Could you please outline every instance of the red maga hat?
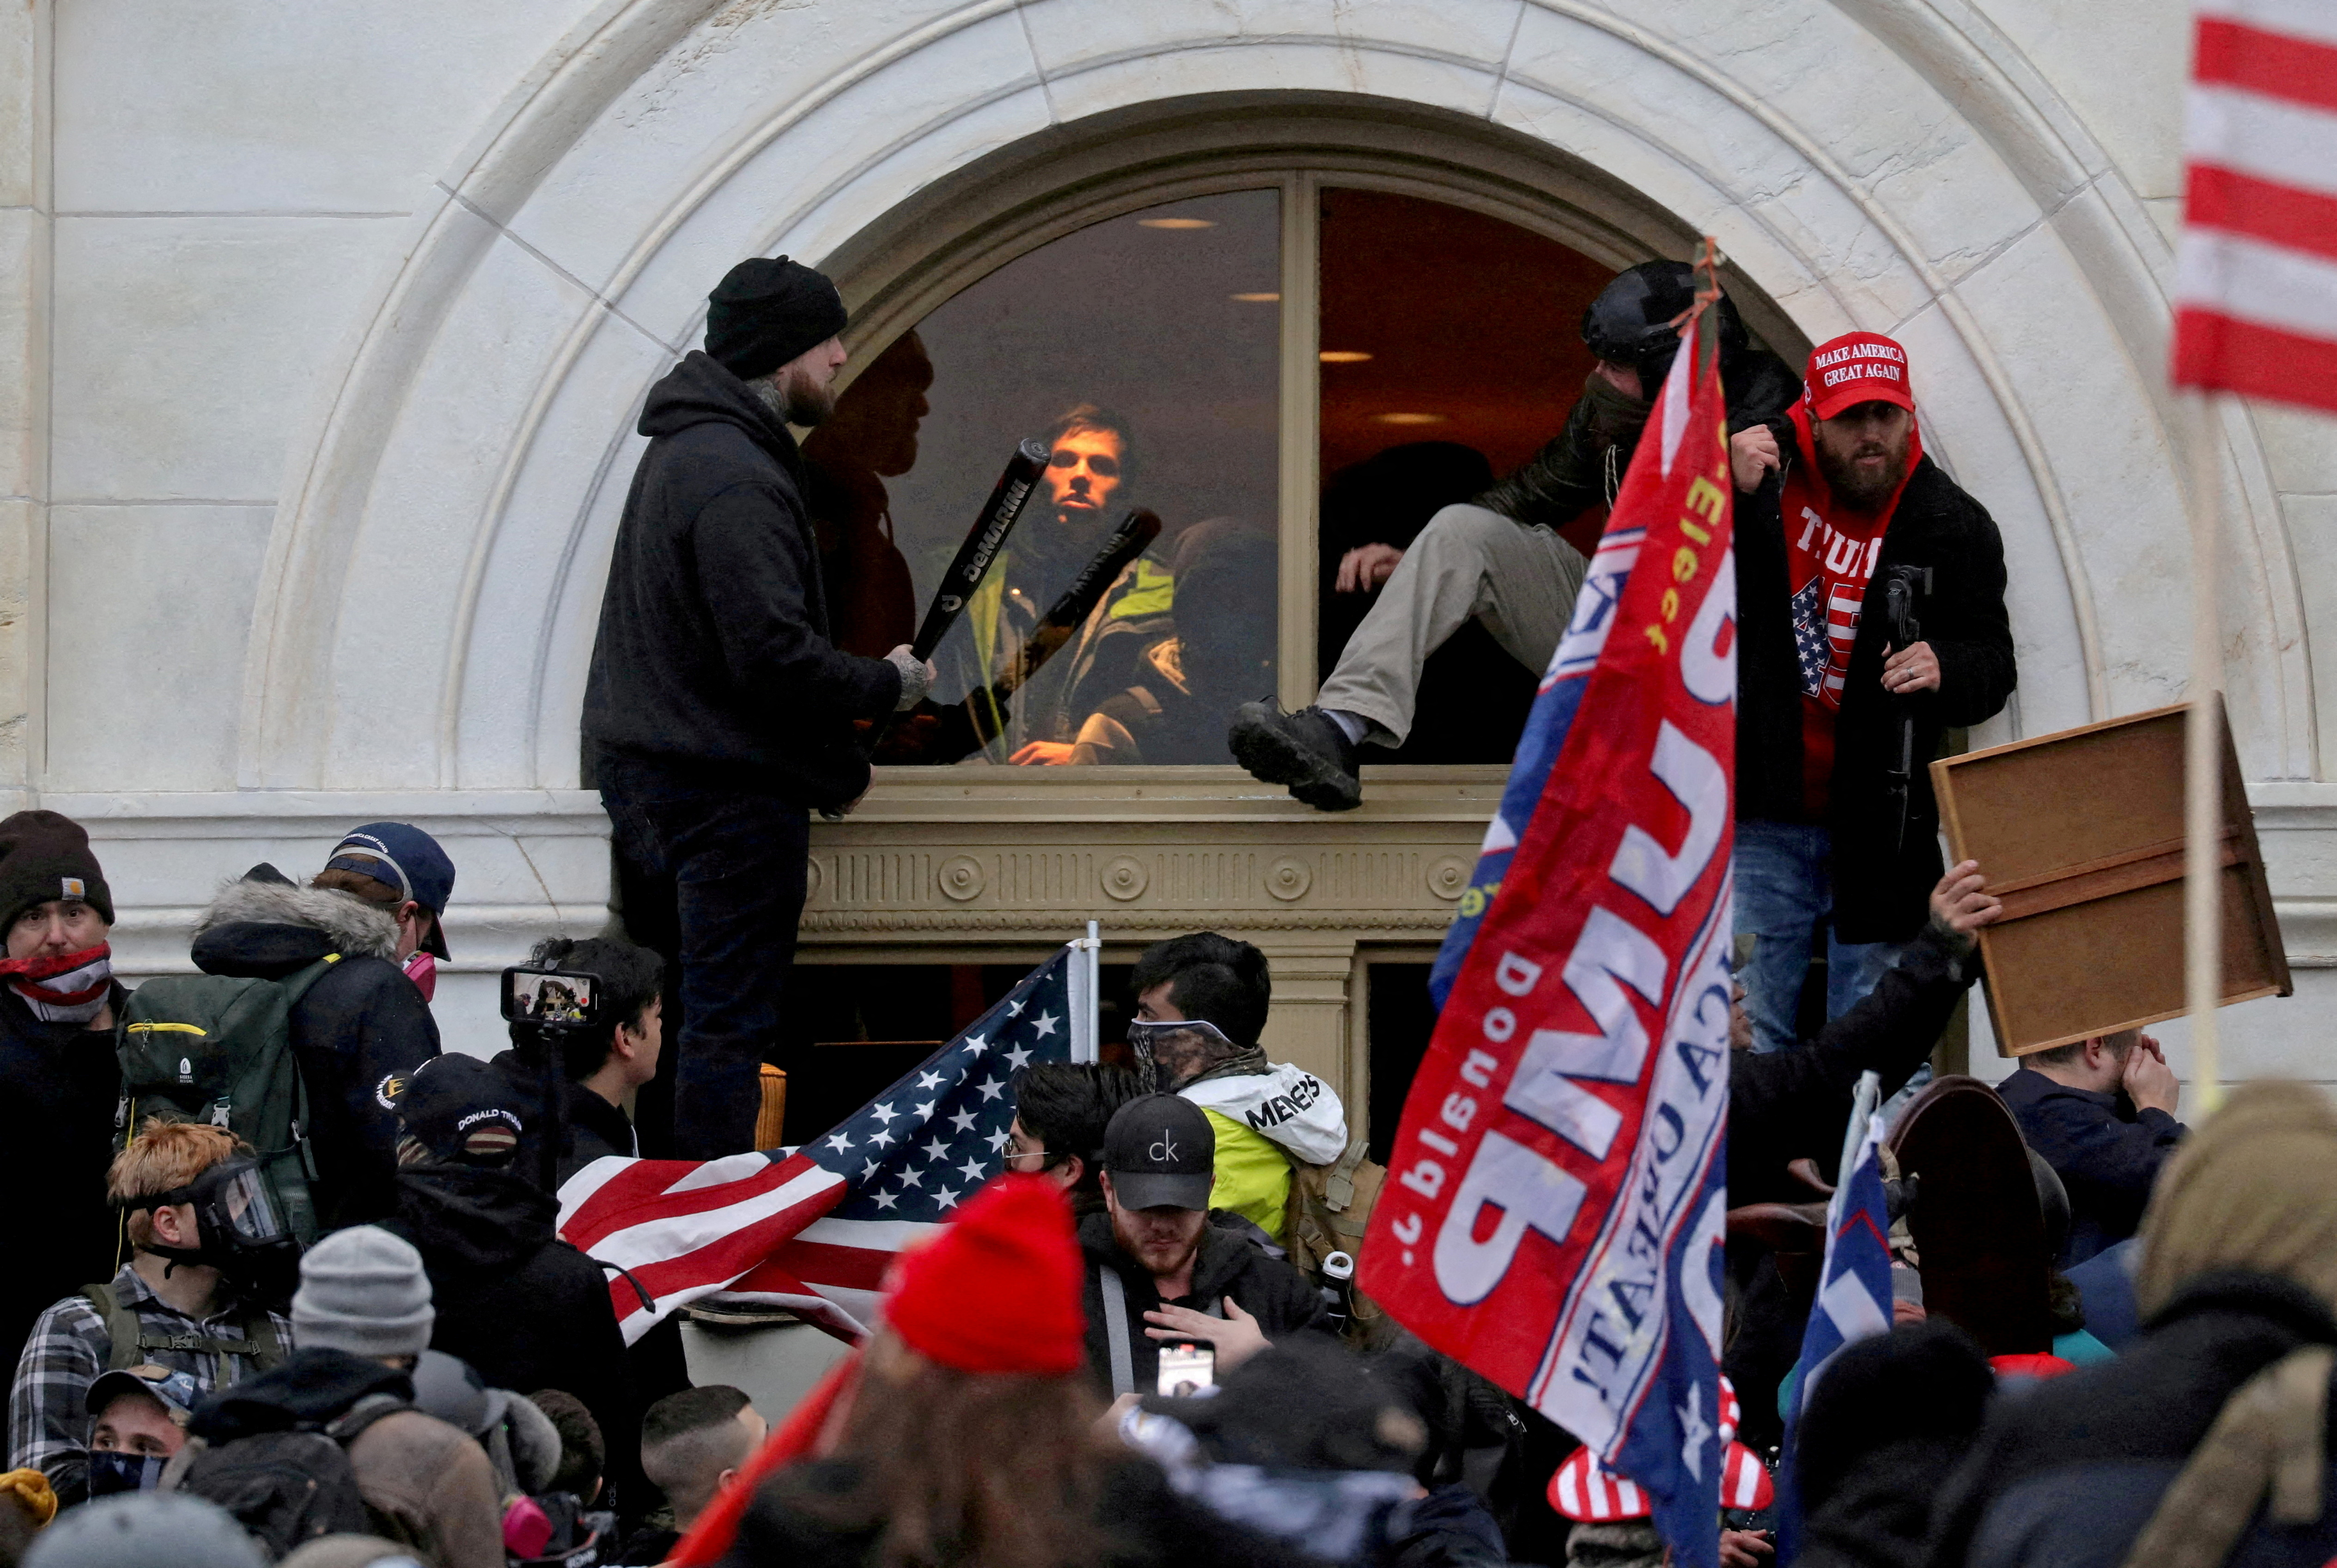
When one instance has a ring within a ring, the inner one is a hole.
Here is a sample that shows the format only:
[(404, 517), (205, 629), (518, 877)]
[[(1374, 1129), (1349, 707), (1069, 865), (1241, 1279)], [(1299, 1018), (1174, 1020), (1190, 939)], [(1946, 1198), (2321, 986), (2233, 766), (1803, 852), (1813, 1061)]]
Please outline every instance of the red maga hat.
[[(885, 1320), (904, 1344), (931, 1361), (965, 1372), (1061, 1376), (1078, 1370), (1084, 1359), (1083, 1266), (1067, 1201), (1059, 1186), (1044, 1176), (1008, 1174), (991, 1181), (934, 1239), (901, 1253), (893, 1268), (882, 1310)], [(1012, 1312), (968, 1310), (973, 1303), (1014, 1302)]]
[(1846, 408), (1867, 401), (1882, 401), (1913, 411), (1905, 349), (1894, 340), (1879, 334), (1853, 331), (1820, 345), (1812, 353), (1805, 371), (1805, 390), (1814, 416), (1820, 420), (1833, 419)]

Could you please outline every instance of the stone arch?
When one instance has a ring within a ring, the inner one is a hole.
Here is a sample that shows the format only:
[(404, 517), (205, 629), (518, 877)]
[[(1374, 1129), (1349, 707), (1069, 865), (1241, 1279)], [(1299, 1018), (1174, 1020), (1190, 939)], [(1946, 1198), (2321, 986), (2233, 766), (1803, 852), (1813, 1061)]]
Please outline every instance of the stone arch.
[[(697, 333), (707, 283), (738, 256), (783, 250), (831, 262), (884, 336), (953, 268), (983, 266), (983, 234), (1026, 208), (1058, 223), (1214, 134), (1224, 158), (1275, 156), (1276, 139), (1389, 169), (1408, 157), (1429, 184), (1539, 208), (1618, 257), (1711, 231), (1789, 328), (1810, 340), (1854, 326), (1897, 332), (1914, 353), (1930, 439), (2005, 528), (2024, 671), (2020, 698), (1988, 738), (2057, 727), (2178, 696), (2187, 548), (2161, 385), (2167, 247), (2105, 156), (2009, 46), (1914, 0), (1807, 0), (1789, 15), (1695, 0), (1637, 23), (1570, 0), (1472, 0), (1360, 8), (1298, 0), (1262, 20), (1194, 0), (1129, 8), (1103, 0), (980, 0), (906, 23), (886, 7), (809, 14), (754, 0), (607, 0), (514, 94), (441, 190), (295, 449), (250, 637), (240, 755), (246, 787), (558, 788), (574, 782), (573, 721), (604, 556), (634, 447), (626, 433), (644, 386)], [(2252, 431), (2239, 415), (2225, 427), (2234, 511), (2226, 624), (2251, 628), (2226, 674), (2252, 776), (2310, 776), (2315, 754), (2300, 598)]]

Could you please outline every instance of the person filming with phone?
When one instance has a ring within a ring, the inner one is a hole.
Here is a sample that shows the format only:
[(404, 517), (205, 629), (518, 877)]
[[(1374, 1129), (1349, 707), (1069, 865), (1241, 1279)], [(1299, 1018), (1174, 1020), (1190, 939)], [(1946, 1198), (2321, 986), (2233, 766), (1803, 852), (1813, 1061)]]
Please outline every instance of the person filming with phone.
[[(1090, 1373), (1114, 1395), (1175, 1391), (1188, 1382), (1197, 1390), (1213, 1387), (1216, 1378), (1288, 1332), (1327, 1327), (1328, 1314), (1319, 1291), (1289, 1265), (1267, 1256), (1239, 1232), (1210, 1224), (1209, 1207), (1217, 1138), (1202, 1109), (1175, 1095), (1154, 1094), (1130, 1101), (1114, 1115), (1106, 1131), (1100, 1179), (1107, 1207), (1083, 1219), (1078, 1232), (1086, 1268), (1083, 1295)], [(1204, 1354), (1163, 1356), (1166, 1347)]]

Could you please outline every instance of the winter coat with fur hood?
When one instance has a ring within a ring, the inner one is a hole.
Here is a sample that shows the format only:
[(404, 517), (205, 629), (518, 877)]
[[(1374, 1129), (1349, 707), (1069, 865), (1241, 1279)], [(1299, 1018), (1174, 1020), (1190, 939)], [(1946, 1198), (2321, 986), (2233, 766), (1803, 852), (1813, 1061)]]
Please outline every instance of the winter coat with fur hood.
[(265, 864), (223, 889), (196, 924), (192, 960), (206, 974), (280, 980), (332, 953), (341, 958), (306, 991), (290, 1013), (291, 1042), (308, 1093), (319, 1173), (316, 1191), (320, 1216), (328, 1229), (386, 1218), (394, 1211), (397, 1123), (392, 1096), (398, 1082), (441, 1051), (438, 1031), (425, 1001), (397, 962), (397, 927), (389, 911), (343, 891), (298, 886)]

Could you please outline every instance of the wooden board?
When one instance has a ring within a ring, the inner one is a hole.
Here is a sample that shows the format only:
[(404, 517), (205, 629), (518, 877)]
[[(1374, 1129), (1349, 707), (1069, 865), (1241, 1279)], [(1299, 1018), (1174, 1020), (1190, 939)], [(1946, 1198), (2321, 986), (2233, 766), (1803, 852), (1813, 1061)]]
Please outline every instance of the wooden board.
[[(2177, 705), (1931, 763), (1932, 777), (1952, 861), (1975, 860), (2006, 906), (2004, 917), (1980, 933), (1990, 1008), (2000, 1056), (2014, 1057), (2175, 1017), (2185, 1012), (2184, 913), (2184, 706)], [(2223, 1002), (2291, 993), (2293, 989), (2241, 776), (2219, 703), (2225, 820), (2221, 874)]]

